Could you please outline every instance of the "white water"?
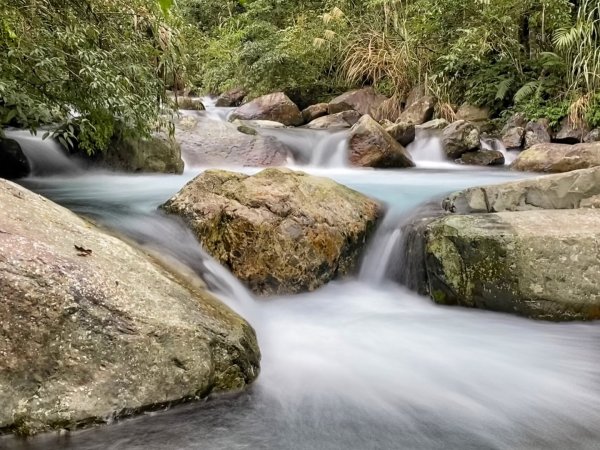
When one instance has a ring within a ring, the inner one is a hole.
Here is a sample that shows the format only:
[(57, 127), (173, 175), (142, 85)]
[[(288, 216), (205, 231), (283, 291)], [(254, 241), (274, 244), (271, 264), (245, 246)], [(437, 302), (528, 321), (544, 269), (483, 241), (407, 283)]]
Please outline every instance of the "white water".
[(179, 265), (201, 276), (225, 302), (249, 320), (256, 329), (263, 356), (261, 376), (252, 388), (241, 396), (219, 398), (133, 419), (117, 424), (63, 436), (47, 435), (25, 442), (0, 438), (0, 448), (27, 450), (75, 449), (79, 450), (204, 449), (378, 449), (598, 449), (600, 440), (600, 365), (597, 358), (600, 324), (558, 324), (535, 322), (507, 315), (459, 308), (440, 307), (388, 280), (389, 275), (403, 270), (409, 261), (402, 260), (400, 226), (419, 204), (450, 191), (469, 186), (506, 181), (526, 176), (498, 169), (473, 168), (466, 170), (440, 159), (439, 139), (419, 139), (409, 148), (421, 169), (401, 170), (359, 170), (341, 166), (331, 155), (340, 154), (346, 134), (287, 129), (272, 131), (297, 151), (310, 173), (327, 176), (387, 203), (389, 211), (368, 249), (359, 277), (332, 283), (316, 292), (259, 301), (198, 246), (191, 232), (171, 218), (160, 215), (155, 209), (199, 172), (188, 171), (183, 176), (135, 176), (98, 172), (24, 180), (26, 186), (130, 236), (174, 265)]
[(99, 173), (67, 178), (39, 178), (26, 181), (26, 185), (79, 212), (90, 215), (201, 274), (229, 305), (248, 318), (256, 329), (263, 355), (261, 376), (251, 390), (240, 396), (214, 399), (96, 429), (73, 433), (66, 438), (48, 435), (24, 443), (10, 439), (0, 440), (9, 449), (47, 450), (64, 449), (278, 449), (595, 449), (600, 441), (600, 367), (596, 360), (600, 331), (598, 324), (557, 324), (536, 322), (501, 314), (439, 306), (387, 280), (382, 274), (399, 261), (394, 258), (395, 237), (379, 248), (377, 242), (387, 240), (386, 233), (394, 234), (400, 217), (428, 198), (466, 186), (508, 180), (522, 176), (499, 170), (457, 171), (427, 170), (388, 171), (308, 169), (315, 174), (326, 175), (388, 203), (390, 212), (368, 254), (361, 278), (333, 283), (314, 293), (256, 301), (233, 277), (203, 253), (186, 229), (155, 213), (155, 207), (173, 194), (196, 173), (187, 172), (184, 176), (129, 176)]
[(28, 160), (30, 165), (32, 174), (38, 176), (42, 176), (81, 173), (82, 169), (74, 160), (68, 157), (62, 148), (57, 142), (50, 138), (42, 139), (44, 131), (37, 135), (32, 134), (26, 130), (6, 130), (5, 133), (8, 138), (13, 139), (19, 143), (23, 152)]

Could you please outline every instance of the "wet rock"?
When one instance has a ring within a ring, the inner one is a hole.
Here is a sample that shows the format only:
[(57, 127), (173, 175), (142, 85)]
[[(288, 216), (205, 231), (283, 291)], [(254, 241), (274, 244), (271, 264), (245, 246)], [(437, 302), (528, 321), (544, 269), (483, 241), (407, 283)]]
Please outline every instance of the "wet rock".
[(554, 173), (568, 172), (573, 170), (584, 169), (597, 166), (600, 166), (600, 142), (596, 143), (584, 143), (575, 145), (555, 144), (549, 143), (536, 145), (520, 153), (516, 159), (511, 165), (511, 169), (523, 171)]
[(551, 143), (551, 129), (549, 123), (547, 119), (539, 119), (537, 120), (528, 122), (525, 128), (524, 147), (526, 149), (538, 144), (547, 143)]
[(413, 103), (408, 105), (404, 111), (403, 111), (398, 120), (404, 122), (412, 123), (416, 125), (424, 124), (433, 118), (435, 103), (435, 98), (428, 96), (423, 96)]
[(149, 138), (115, 137), (106, 151), (93, 156), (96, 163), (121, 171), (130, 172), (167, 173), (179, 174), (183, 172), (184, 164), (181, 155), (181, 148), (176, 141), (162, 134), (158, 134)]
[(463, 120), (457, 120), (443, 130), (442, 141), (444, 151), (449, 159), (459, 159), (464, 153), (476, 151), (481, 148), (481, 139), (479, 129), (474, 125)]
[(30, 174), (31, 169), (30, 165), (21, 148), (18, 142), (12, 139), (0, 138), (0, 178), (11, 179), (15, 179), (22, 178)]
[(389, 168), (395, 168), (414, 167), (415, 165), (410, 155), (405, 148), (392, 137), (385, 129), (369, 116), (365, 115), (353, 126), (350, 132), (349, 159), (352, 165), (360, 167)]
[(407, 146), (414, 141), (415, 137), (415, 125), (411, 123), (401, 122), (397, 123), (391, 124), (385, 128), (386, 132), (391, 135), (394, 139), (402, 145)]
[(247, 93), (244, 89), (236, 88), (221, 94), (216, 101), (215, 106), (220, 107), (237, 107), (241, 105), (246, 97)]
[(502, 152), (495, 150), (479, 150), (479, 151), (463, 153), (460, 158), (455, 161), (458, 163), (468, 165), (490, 166), (497, 165), (505, 165), (505, 158)]
[(313, 129), (325, 129), (348, 128), (352, 127), (361, 118), (361, 114), (358, 112), (353, 110), (349, 110), (315, 119), (306, 125), (306, 128)]
[(304, 123), (301, 112), (295, 104), (282, 92), (278, 92), (260, 97), (253, 100), (234, 110), (228, 120), (233, 121), (237, 119), (246, 120), (268, 120), (282, 123), (288, 126), (298, 126)]
[(561, 123), (559, 130), (553, 140), (558, 143), (569, 144), (575, 144), (583, 142), (584, 138), (590, 130), (584, 125), (577, 125), (573, 123), (567, 118), (564, 118)]
[(584, 141), (586, 143), (600, 142), (600, 128), (597, 128), (591, 131), (585, 136)]
[(383, 95), (379, 94), (371, 87), (366, 87), (368, 88), (359, 89), (347, 92), (337, 97), (329, 102), (329, 114), (335, 114), (346, 111), (350, 108), (359, 112), (362, 116), (367, 114), (375, 117), (378, 109), (387, 98)]
[(260, 355), (255, 335), (250, 325), (205, 290), (200, 284), (169, 271), (143, 252), (117, 238), (107, 234), (63, 208), (8, 181), (0, 180), (0, 295), (0, 354), (2, 358), (0, 376), (0, 431), (26, 434), (98, 423), (176, 402), (202, 397), (214, 392), (239, 391), (258, 376)]
[(267, 169), (253, 176), (218, 170), (205, 172), (187, 185), (162, 207), (167, 213), (179, 215), (194, 232), (207, 251), (230, 270), (254, 292), (265, 295), (286, 294), (314, 290), (336, 277), (348, 274), (356, 267), (362, 250), (381, 213), (380, 205), (366, 197), (331, 180), (285, 169)]
[(442, 130), (446, 128), (450, 124), (447, 120), (443, 119), (435, 119), (424, 123), (420, 125), (416, 125), (416, 128), (422, 130)]
[(329, 108), (327, 103), (321, 103), (313, 105), (308, 107), (302, 111), (302, 115), (305, 123), (308, 123), (320, 117), (325, 116), (329, 114)]
[(600, 257), (597, 249), (600, 242), (600, 213), (591, 209), (546, 210), (446, 216), (429, 223), (426, 232), (425, 256), (429, 294), (438, 304), (457, 305), (523, 315), (531, 318), (556, 321), (600, 319)]
[(522, 127), (518, 127), (510, 127), (504, 130), (501, 139), (503, 144), (507, 150), (518, 150), (522, 149), (525, 141), (525, 134), (526, 130)]
[[(259, 128), (256, 121), (235, 121), (234, 123), (220, 122), (199, 117), (188, 116), (176, 123), (176, 139), (180, 144), (183, 157), (188, 167), (245, 166), (260, 167), (281, 166), (286, 164), (288, 156), (292, 155), (291, 150), (275, 138), (252, 133), (251, 129), (255, 131)], [(238, 126), (245, 126), (244, 130), (251, 134), (244, 134), (238, 130)]]
[(470, 188), (450, 195), (444, 202), (444, 209), (450, 212), (464, 214), (488, 212), (523, 211), (545, 209), (572, 209), (588, 207), (592, 207), (594, 200), (600, 193), (600, 167), (578, 170), (566, 173), (546, 176), (496, 185)]
[(182, 110), (187, 110), (202, 111), (206, 109), (200, 98), (184, 97), (177, 97), (176, 102), (177, 107)]

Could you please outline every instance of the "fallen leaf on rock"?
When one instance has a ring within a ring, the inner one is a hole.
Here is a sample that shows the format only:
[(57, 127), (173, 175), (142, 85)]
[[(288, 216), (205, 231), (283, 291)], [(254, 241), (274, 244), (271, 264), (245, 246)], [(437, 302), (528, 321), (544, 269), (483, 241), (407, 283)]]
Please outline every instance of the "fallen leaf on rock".
[(92, 250), (91, 249), (87, 249), (83, 247), (76, 245), (74, 245), (74, 246), (78, 253), (78, 256), (86, 257), (91, 255), (92, 254)]

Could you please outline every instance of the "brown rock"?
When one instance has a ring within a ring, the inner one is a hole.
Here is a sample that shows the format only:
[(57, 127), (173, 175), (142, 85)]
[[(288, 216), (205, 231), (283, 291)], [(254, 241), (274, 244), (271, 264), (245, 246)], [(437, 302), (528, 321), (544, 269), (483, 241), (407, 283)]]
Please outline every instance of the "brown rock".
[(196, 235), (207, 251), (228, 268), (254, 292), (265, 295), (297, 293), (316, 289), (336, 277), (348, 274), (355, 268), (367, 239), (374, 229), (381, 210), (376, 202), (331, 180), (285, 169), (267, 169), (253, 176), (224, 171), (207, 171), (193, 180), (162, 207), (167, 213), (180, 215)]
[(251, 101), (236, 109), (233, 112), (229, 117), (230, 122), (237, 119), (246, 120), (268, 120), (282, 123), (288, 126), (297, 126), (304, 123), (301, 112), (295, 104), (282, 92), (278, 92), (260, 97)]
[(220, 107), (236, 107), (240, 106), (247, 95), (247, 93), (244, 89), (236, 88), (220, 95), (217, 99), (215, 106)]
[(411, 123), (400, 122), (389, 125), (385, 128), (386, 132), (391, 135), (394, 139), (402, 145), (407, 146), (414, 141), (416, 132), (415, 125)]
[(501, 151), (493, 150), (480, 150), (473, 152), (469, 152), (462, 154), (460, 158), (456, 160), (457, 163), (468, 165), (491, 166), (494, 165), (505, 165), (505, 158)]
[(511, 168), (516, 170), (523, 171), (554, 173), (568, 172), (573, 170), (584, 169), (592, 167), (600, 166), (600, 143), (584, 143), (575, 145), (555, 144), (547, 143), (536, 145), (520, 153), (516, 160), (512, 163)]
[(365, 115), (351, 128), (350, 151), (349, 158), (352, 165), (362, 167), (390, 168), (399, 167), (414, 167), (415, 165), (406, 149), (391, 136), (373, 119), (369, 116)]
[(305, 123), (309, 123), (315, 119), (328, 115), (328, 104), (324, 103), (320, 103), (318, 104), (312, 105), (308, 107), (302, 111), (302, 115)]
[(371, 86), (366, 88), (350, 91), (343, 94), (330, 101), (329, 106), (329, 114), (334, 114), (345, 111), (351, 108), (363, 115), (367, 114), (375, 117), (378, 109), (387, 98), (387, 97), (377, 93)]
[(524, 148), (527, 149), (537, 144), (546, 143), (551, 143), (551, 129), (549, 123), (547, 119), (539, 119), (535, 121), (531, 121), (527, 124), (525, 129)]
[(306, 125), (306, 128), (315, 129), (324, 129), (347, 128), (351, 127), (361, 118), (361, 114), (358, 111), (351, 110), (345, 111), (335, 114), (329, 115), (315, 119)]
[(453, 160), (460, 158), (463, 153), (472, 152), (481, 149), (481, 139), (479, 129), (474, 125), (463, 120), (457, 120), (443, 130), (442, 141), (444, 150), (448, 158)]
[(407, 108), (403, 111), (398, 120), (404, 122), (412, 123), (418, 125), (428, 122), (433, 118), (435, 103), (435, 99), (430, 96), (425, 96), (420, 98), (415, 102), (407, 106)]
[(241, 390), (258, 376), (260, 355), (254, 331), (245, 321), (196, 283), (186, 282), (183, 277), (168, 270), (143, 252), (115, 237), (109, 235), (63, 208), (10, 182), (0, 180), (0, 315), (0, 406), (0, 433), (7, 431), (26, 434), (98, 423), (176, 402), (203, 397), (213, 392)]

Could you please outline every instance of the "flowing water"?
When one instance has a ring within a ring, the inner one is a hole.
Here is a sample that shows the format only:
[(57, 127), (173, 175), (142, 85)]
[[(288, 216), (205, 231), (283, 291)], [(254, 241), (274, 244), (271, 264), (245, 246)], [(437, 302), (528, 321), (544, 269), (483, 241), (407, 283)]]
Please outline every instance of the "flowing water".
[[(0, 448), (37, 450), (68, 449), (88, 450), (195, 449), (600, 449), (600, 366), (597, 355), (600, 342), (600, 325), (575, 323), (559, 324), (537, 322), (502, 314), (451, 307), (441, 307), (391, 281), (386, 275), (411, 263), (402, 260), (400, 224), (422, 203), (462, 187), (500, 182), (525, 176), (500, 169), (455, 169), (434, 159), (437, 141), (417, 142), (411, 148), (416, 160), (432, 162), (424, 168), (384, 171), (329, 167), (304, 166), (307, 171), (332, 178), (386, 203), (389, 211), (365, 256), (360, 276), (332, 283), (314, 293), (258, 300), (201, 250), (190, 233), (177, 222), (158, 213), (155, 209), (202, 169), (190, 167), (183, 176), (120, 175), (100, 172), (29, 178), (22, 183), (79, 213), (88, 215), (201, 274), (226, 303), (248, 319), (255, 326), (263, 355), (261, 375), (252, 388), (240, 395), (222, 397), (63, 436), (52, 434), (25, 441), (3, 438)], [(294, 134), (284, 133), (301, 142), (301, 132)], [(319, 146), (313, 142), (296, 148)]]

